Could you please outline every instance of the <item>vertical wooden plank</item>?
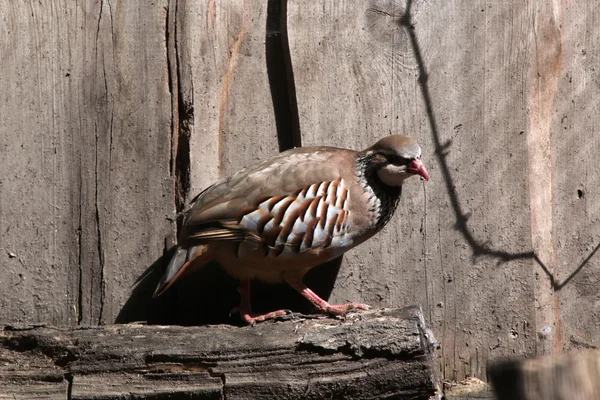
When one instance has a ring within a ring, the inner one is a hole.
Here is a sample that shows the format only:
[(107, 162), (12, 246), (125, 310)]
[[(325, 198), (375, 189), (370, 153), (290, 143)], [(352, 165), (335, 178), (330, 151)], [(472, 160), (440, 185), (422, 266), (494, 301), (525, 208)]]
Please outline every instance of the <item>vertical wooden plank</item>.
[(265, 47), (266, 33), (267, 5), (265, 1), (260, 3), (245, 1), (241, 2), (233, 0), (225, 7), (219, 7), (220, 2), (216, 2), (217, 12), (217, 23), (226, 24), (227, 30), (217, 26), (216, 32), (226, 33), (217, 44), (215, 51), (221, 66), (221, 79), (218, 86), (219, 104), (220, 171), (220, 176), (226, 176), (246, 166), (278, 153), (278, 146), (273, 107), (266, 70), (266, 51)]
[(1, 43), (3, 56), (2, 92), (1, 165), (3, 179), (0, 202), (0, 242), (5, 266), (0, 276), (0, 290), (6, 294), (0, 315), (3, 320), (49, 323), (59, 325), (111, 323), (124, 302), (135, 279), (161, 254), (164, 238), (173, 228), (168, 218), (174, 211), (173, 192), (169, 171), (170, 153), (170, 114), (165, 43), (165, 1), (151, 4), (104, 0), (77, 4), (54, 2), (1, 3), (3, 31)]
[[(179, 112), (179, 135), (187, 134), (189, 142), (189, 190), (186, 202), (218, 179), (278, 152), (277, 134), (266, 66), (265, 50), (267, 2), (180, 0), (176, 2), (175, 40), (176, 44), (176, 84), (174, 90), (177, 99)], [(168, 306), (173, 310), (171, 322), (184, 324), (215, 323), (227, 320), (230, 310), (238, 304), (237, 282), (228, 276), (214, 263), (176, 284), (165, 296)], [(234, 314), (228, 320), (233, 323), (239, 323), (239, 317)]]
[(0, 112), (2, 120), (0, 127), (0, 263), (2, 267), (0, 273), (0, 321), (42, 322), (60, 325), (73, 325), (78, 322), (79, 236), (81, 170), (81, 157), (75, 149), (79, 147), (81, 93), (79, 89), (83, 81), (83, 64), (75, 61), (82, 58), (83, 50), (80, 44), (86, 36), (81, 28), (86, 15), (81, 7), (71, 6), (59, 11), (58, 3), (47, 3), (2, 1), (0, 5), (1, 21), (0, 51), (3, 55), (1, 62), (3, 72), (0, 76)]
[(422, 303), (442, 346), (442, 368), (446, 379), (461, 379), (467, 375), (485, 378), (486, 359), (517, 352), (530, 355), (535, 347), (531, 244), (528, 209), (527, 148), (524, 133), (527, 128), (526, 98), (522, 88), (526, 82), (528, 46), (510, 41), (510, 37), (532, 37), (529, 28), (530, 13), (526, 7), (512, 4), (492, 5), (482, 2), (372, 1), (357, 7), (355, 3), (290, 1), (288, 25), (303, 137), (305, 144), (330, 144), (361, 148), (390, 133), (408, 133), (418, 138), (424, 149), (424, 157), (432, 178), (426, 185), (416, 180), (407, 182), (397, 216), (379, 236), (347, 255), (332, 296), (335, 300), (362, 300), (375, 306), (395, 306), (411, 303)]
[[(88, 251), (97, 243), (98, 252), (92, 251), (90, 263), (98, 255), (99, 269), (96, 274), (101, 281), (100, 308), (97, 315), (92, 311), (89, 323), (112, 323), (129, 296), (134, 282), (162, 253), (166, 237), (173, 236), (173, 216), (175, 209), (171, 168), (171, 95), (169, 85), (167, 47), (167, 18), (168, 0), (151, 2), (103, 0), (100, 4), (96, 37), (88, 34), (88, 71), (91, 84), (84, 100), (96, 106), (95, 110), (88, 106), (88, 132), (95, 131), (95, 205), (86, 207), (95, 209), (97, 233), (91, 235)], [(90, 311), (97, 307), (98, 300), (92, 297)], [(94, 148), (89, 134), (90, 141), (85, 148)]]
[(177, 35), (178, 63), (182, 100), (194, 107), (193, 118), (190, 134), (190, 196), (194, 195), (218, 179), (259, 160), (277, 153), (278, 149), (273, 109), (266, 70), (265, 47), (267, 9), (266, 4), (257, 4), (246, 1), (216, 1), (184, 0), (178, 2), (178, 20)]
[(560, 325), (552, 327), (554, 331), (561, 329), (555, 344), (560, 350), (581, 349), (600, 346), (600, 252), (600, 136), (598, 132), (600, 107), (596, 100), (600, 94), (600, 77), (598, 73), (600, 11), (588, 3), (560, 3), (558, 26), (561, 40), (558, 57), (562, 64), (558, 73), (555, 106), (552, 110), (551, 134), (552, 152), (552, 212), (554, 227), (553, 237), (556, 250), (557, 311), (560, 315)]
[(536, 305), (536, 331), (540, 333), (536, 348), (537, 353), (549, 353), (556, 349), (561, 340), (560, 319), (558, 305), (558, 297), (554, 290), (552, 278), (558, 274), (557, 252), (554, 234), (556, 229), (552, 208), (553, 202), (553, 182), (552, 153), (554, 152), (552, 140), (552, 122), (554, 118), (557, 96), (557, 89), (560, 76), (562, 43), (560, 24), (561, 7), (556, 3), (544, 3), (530, 2), (532, 26), (534, 30), (532, 41), (534, 51), (531, 56), (528, 85), (528, 101), (530, 110), (527, 133), (530, 170), (529, 177), (529, 186), (531, 202), (531, 219), (532, 245), (541, 262), (552, 276), (547, 277), (538, 270), (534, 271), (534, 282), (536, 289), (536, 296), (534, 300)]

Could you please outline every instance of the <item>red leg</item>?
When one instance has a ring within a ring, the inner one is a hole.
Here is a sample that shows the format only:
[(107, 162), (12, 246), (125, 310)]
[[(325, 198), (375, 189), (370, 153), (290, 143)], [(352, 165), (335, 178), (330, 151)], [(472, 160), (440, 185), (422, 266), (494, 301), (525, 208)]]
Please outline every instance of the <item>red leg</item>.
[(240, 306), (233, 309), (232, 312), (239, 311), (241, 318), (247, 323), (252, 326), (257, 322), (261, 322), (273, 318), (286, 315), (288, 313), (284, 310), (279, 310), (271, 312), (264, 314), (251, 314), (250, 287), (250, 280), (242, 280), (238, 289), (239, 294), (240, 292)]
[(367, 310), (370, 308), (368, 305), (360, 303), (355, 303), (337, 304), (333, 305), (320, 298), (317, 294), (303, 284), (303, 282), (299, 279), (286, 279), (287, 283), (301, 294), (320, 310), (323, 312), (335, 315), (341, 315), (351, 310)]

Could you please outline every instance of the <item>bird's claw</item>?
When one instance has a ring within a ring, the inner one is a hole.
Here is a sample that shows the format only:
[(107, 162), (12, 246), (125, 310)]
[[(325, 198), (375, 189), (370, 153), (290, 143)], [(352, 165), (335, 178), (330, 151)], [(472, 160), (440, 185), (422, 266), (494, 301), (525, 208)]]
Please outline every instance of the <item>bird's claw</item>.
[(350, 311), (361, 310), (368, 310), (372, 307), (362, 303), (358, 303), (350, 302), (351, 303), (342, 304), (330, 305), (323, 310), (330, 314), (337, 315), (343, 315)]
[(239, 313), (241, 318), (249, 325), (254, 326), (258, 322), (262, 322), (267, 320), (285, 316), (292, 313), (290, 310), (284, 310), (284, 309), (262, 314), (251, 313), (246, 310), (242, 310), (240, 306), (236, 306), (231, 309), (229, 315), (230, 316), (235, 313)]

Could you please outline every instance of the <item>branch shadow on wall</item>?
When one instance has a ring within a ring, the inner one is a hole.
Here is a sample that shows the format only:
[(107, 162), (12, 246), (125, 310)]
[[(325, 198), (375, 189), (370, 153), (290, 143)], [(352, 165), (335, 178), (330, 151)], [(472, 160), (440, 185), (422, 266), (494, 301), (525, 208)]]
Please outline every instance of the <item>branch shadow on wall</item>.
[(443, 143), (440, 137), (428, 84), (428, 75), (420, 46), (417, 39), (411, 13), (412, 0), (407, 0), (403, 16), (398, 20), (398, 24), (406, 31), (410, 39), (412, 49), (418, 66), (419, 74), (418, 81), (425, 106), (432, 136), (435, 146), (435, 154), (439, 161), (443, 178), (456, 219), (455, 229), (459, 231), (471, 248), (473, 258), (485, 256), (497, 259), (499, 264), (515, 260), (523, 260), (530, 259), (535, 261), (548, 277), (554, 290), (558, 291), (576, 276), (591, 259), (600, 247), (600, 242), (595, 248), (571, 274), (561, 282), (558, 282), (555, 276), (542, 261), (534, 251), (513, 253), (492, 248), (490, 243), (477, 240), (468, 227), (469, 214), (462, 209), (447, 159), (448, 151), (452, 144), (451, 140)]

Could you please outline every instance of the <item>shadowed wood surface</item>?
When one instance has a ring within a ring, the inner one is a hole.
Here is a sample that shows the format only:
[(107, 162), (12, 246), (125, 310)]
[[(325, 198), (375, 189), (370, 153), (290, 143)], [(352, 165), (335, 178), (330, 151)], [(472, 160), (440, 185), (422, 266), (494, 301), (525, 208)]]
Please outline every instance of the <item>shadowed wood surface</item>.
[[(439, 363), (444, 379), (461, 381), (466, 375), (485, 379), (487, 360), (512, 355), (528, 355), (597, 347), (600, 334), (600, 169), (600, 136), (597, 132), (600, 90), (598, 70), (599, 13), (593, 3), (527, 1), (520, 4), (431, 0), (371, 0), (367, 2), (288, 0), (282, 9), (294, 78), (280, 74), (296, 91), (302, 145), (332, 145), (361, 149), (389, 133), (406, 133), (420, 139), (431, 182), (408, 181), (396, 217), (378, 237), (346, 255), (335, 284), (336, 265), (324, 270), (330, 277), (307, 277), (324, 286), (324, 296), (332, 289), (331, 302), (360, 301), (376, 307), (423, 304), (425, 317), (440, 341)], [(142, 320), (154, 323), (238, 322), (228, 311), (237, 303), (236, 283), (212, 264), (156, 301), (149, 299), (176, 233), (176, 215), (194, 195), (218, 178), (279, 151), (278, 133), (268, 70), (267, 27), (276, 17), (265, 4), (238, 1), (164, 0), (155, 2), (110, 0), (72, 4), (0, 0), (0, 271), (0, 320), (12, 323), (44, 323), (64, 327)], [(285, 308), (307, 311), (307, 303), (287, 287), (254, 286), (257, 311)]]
[(350, 315), (345, 321), (327, 318), (293, 320), (239, 328), (228, 326), (183, 327), (124, 325), (66, 330), (54, 328), (6, 328), (0, 333), (2, 365), (0, 369), (1, 398), (28, 398), (34, 394), (54, 399), (74, 399), (116, 399), (125, 396), (140, 399), (175, 398), (172, 396), (188, 396), (192, 398), (284, 398), (288, 399), (347, 398), (363, 399), (388, 397), (412, 399), (435, 399), (440, 397), (432, 337), (423, 324), (422, 313), (417, 307), (398, 310), (386, 310)]

